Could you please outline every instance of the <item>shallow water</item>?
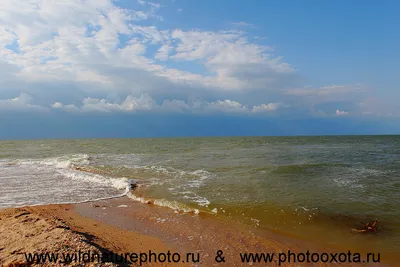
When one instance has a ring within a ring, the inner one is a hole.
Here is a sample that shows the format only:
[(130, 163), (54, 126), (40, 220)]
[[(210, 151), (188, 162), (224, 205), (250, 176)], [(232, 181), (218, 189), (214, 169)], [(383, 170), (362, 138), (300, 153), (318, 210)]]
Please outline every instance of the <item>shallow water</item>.
[[(126, 192), (128, 179), (134, 178), (143, 185), (130, 198), (143, 201), (151, 200), (156, 204), (169, 207), (179, 211), (206, 212), (244, 222), (260, 229), (270, 229), (290, 235), (330, 245), (349, 244), (356, 248), (382, 250), (395, 253), (400, 245), (400, 237), (398, 231), (400, 224), (399, 198), (400, 194), (400, 136), (363, 136), (333, 137), (249, 137), (215, 138), (71, 140), (21, 141), (0, 141), (0, 207), (54, 203), (77, 202), (120, 195)], [(361, 221), (370, 221), (376, 218), (380, 221), (382, 231), (376, 235), (361, 235), (352, 233), (350, 228), (361, 227)], [(101, 174), (82, 172), (72, 169), (70, 164), (87, 167)]]

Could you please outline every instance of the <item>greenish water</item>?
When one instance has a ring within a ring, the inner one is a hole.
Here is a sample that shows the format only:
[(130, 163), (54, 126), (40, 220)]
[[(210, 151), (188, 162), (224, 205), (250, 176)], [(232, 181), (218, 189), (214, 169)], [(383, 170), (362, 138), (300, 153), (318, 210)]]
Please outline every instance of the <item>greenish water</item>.
[[(395, 253), (400, 246), (400, 196), (400, 136), (332, 136), (328, 137), (245, 137), (223, 138), (137, 139), (16, 141), (0, 141), (0, 181), (3, 185), (0, 190), (0, 207), (49, 203), (75, 202), (124, 194), (126, 185), (123, 177), (136, 179), (142, 186), (129, 197), (138, 200), (151, 200), (158, 204), (182, 211), (205, 212), (243, 222), (259, 229), (272, 230), (325, 244), (341, 246), (345, 244), (356, 248)], [(377, 218), (382, 231), (373, 235), (354, 234), (350, 229), (361, 226), (361, 221), (370, 221)], [(71, 164), (90, 168), (100, 174), (84, 173), (71, 169)]]

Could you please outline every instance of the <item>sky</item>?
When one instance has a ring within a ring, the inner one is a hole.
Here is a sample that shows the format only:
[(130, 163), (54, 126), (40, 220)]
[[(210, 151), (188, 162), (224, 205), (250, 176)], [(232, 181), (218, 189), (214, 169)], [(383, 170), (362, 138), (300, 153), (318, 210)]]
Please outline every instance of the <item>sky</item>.
[(2, 0), (0, 7), (0, 139), (135, 137), (270, 135), (391, 134), (400, 134), (400, 20), (398, 13), (400, 2), (392, 0), (382, 1), (358, 0), (299, 1), (179, 0), (152, 1), (140, 0)]

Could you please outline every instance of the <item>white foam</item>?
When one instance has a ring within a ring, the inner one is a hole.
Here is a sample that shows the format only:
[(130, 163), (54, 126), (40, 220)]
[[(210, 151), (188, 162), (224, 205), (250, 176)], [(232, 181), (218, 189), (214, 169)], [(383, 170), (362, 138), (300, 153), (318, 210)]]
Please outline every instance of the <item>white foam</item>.
[(0, 187), (0, 207), (11, 207), (31, 205), (54, 204), (77, 203), (114, 198), (126, 195), (134, 181), (126, 178), (110, 178), (96, 174), (78, 171), (70, 168), (72, 164), (81, 166), (90, 164), (90, 159), (88, 155), (84, 154), (77, 154), (53, 158), (18, 160), (2, 160), (0, 163), (0, 183), (8, 185)]
[[(72, 164), (83, 165), (87, 165), (90, 163), (88, 154), (71, 154), (73, 155), (69, 155), (53, 158), (49, 158), (39, 161), (39, 164), (44, 165), (53, 166), (57, 168), (60, 168), (65, 169), (71, 167)], [(32, 163), (37, 163), (37, 161), (33, 160), (29, 162)]]
[(64, 170), (59, 170), (58, 172), (62, 174), (66, 177), (70, 178), (73, 180), (77, 180), (84, 181), (92, 183), (102, 184), (106, 186), (113, 187), (117, 189), (124, 190), (128, 189), (129, 191), (129, 182), (130, 180), (126, 178), (108, 178), (101, 175), (89, 173), (82, 172), (70, 169), (66, 169)]
[(148, 170), (156, 174), (158, 173), (164, 175), (161, 177), (153, 177), (146, 180), (145, 187), (162, 186), (168, 186), (167, 189), (170, 193), (182, 200), (190, 201), (202, 207), (207, 207), (211, 204), (210, 200), (205, 197), (200, 195), (197, 193), (198, 189), (206, 185), (208, 179), (216, 178), (214, 174), (202, 169), (191, 171), (186, 171), (178, 169), (171, 167), (166, 167), (158, 165), (124, 165), (123, 168), (130, 168)]
[(130, 192), (129, 193), (128, 191), (127, 196), (133, 200), (146, 204), (150, 203), (150, 200), (147, 200), (143, 197), (139, 197), (134, 194)]
[(197, 209), (188, 207), (181, 203), (179, 203), (175, 201), (171, 201), (163, 199), (157, 199), (153, 200), (151, 199), (147, 199), (143, 197), (139, 197), (134, 194), (128, 191), (127, 196), (130, 198), (136, 201), (146, 204), (153, 204), (158, 206), (165, 207), (169, 208), (173, 210), (177, 213), (188, 213), (199, 214), (201, 210)]

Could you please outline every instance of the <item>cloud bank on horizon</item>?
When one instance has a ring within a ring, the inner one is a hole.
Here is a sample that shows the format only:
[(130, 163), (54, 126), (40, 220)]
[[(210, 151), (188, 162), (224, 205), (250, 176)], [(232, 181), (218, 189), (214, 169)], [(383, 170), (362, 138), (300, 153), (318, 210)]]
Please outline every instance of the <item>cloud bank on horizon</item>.
[[(269, 40), (267, 31), (262, 30), (263, 26), (244, 21), (235, 21), (235, 17), (221, 17), (215, 27), (188, 22), (191, 18), (183, 17), (188, 8), (179, 1), (152, 2), (143, 0), (133, 1), (89, 0), (66, 0), (62, 1), (36, 0), (23, 1), (3, 0), (0, 6), (0, 90), (0, 112), (19, 112), (40, 113), (62, 112), (74, 114), (89, 113), (127, 113), (150, 112), (200, 114), (226, 113), (231, 115), (244, 114), (258, 116), (311, 117), (374, 117), (378, 116), (399, 117), (400, 109), (379, 96), (386, 88), (377, 88), (362, 80), (351, 80), (347, 83), (326, 81), (319, 77), (306, 77), (297, 62), (292, 62), (278, 52), (280, 47), (273, 45), (280, 40)], [(211, 5), (206, 1), (192, 4), (199, 5)], [(299, 50), (298, 53), (313, 53), (312, 48), (308, 51)], [(296, 44), (291, 44), (292, 49), (296, 49)]]

